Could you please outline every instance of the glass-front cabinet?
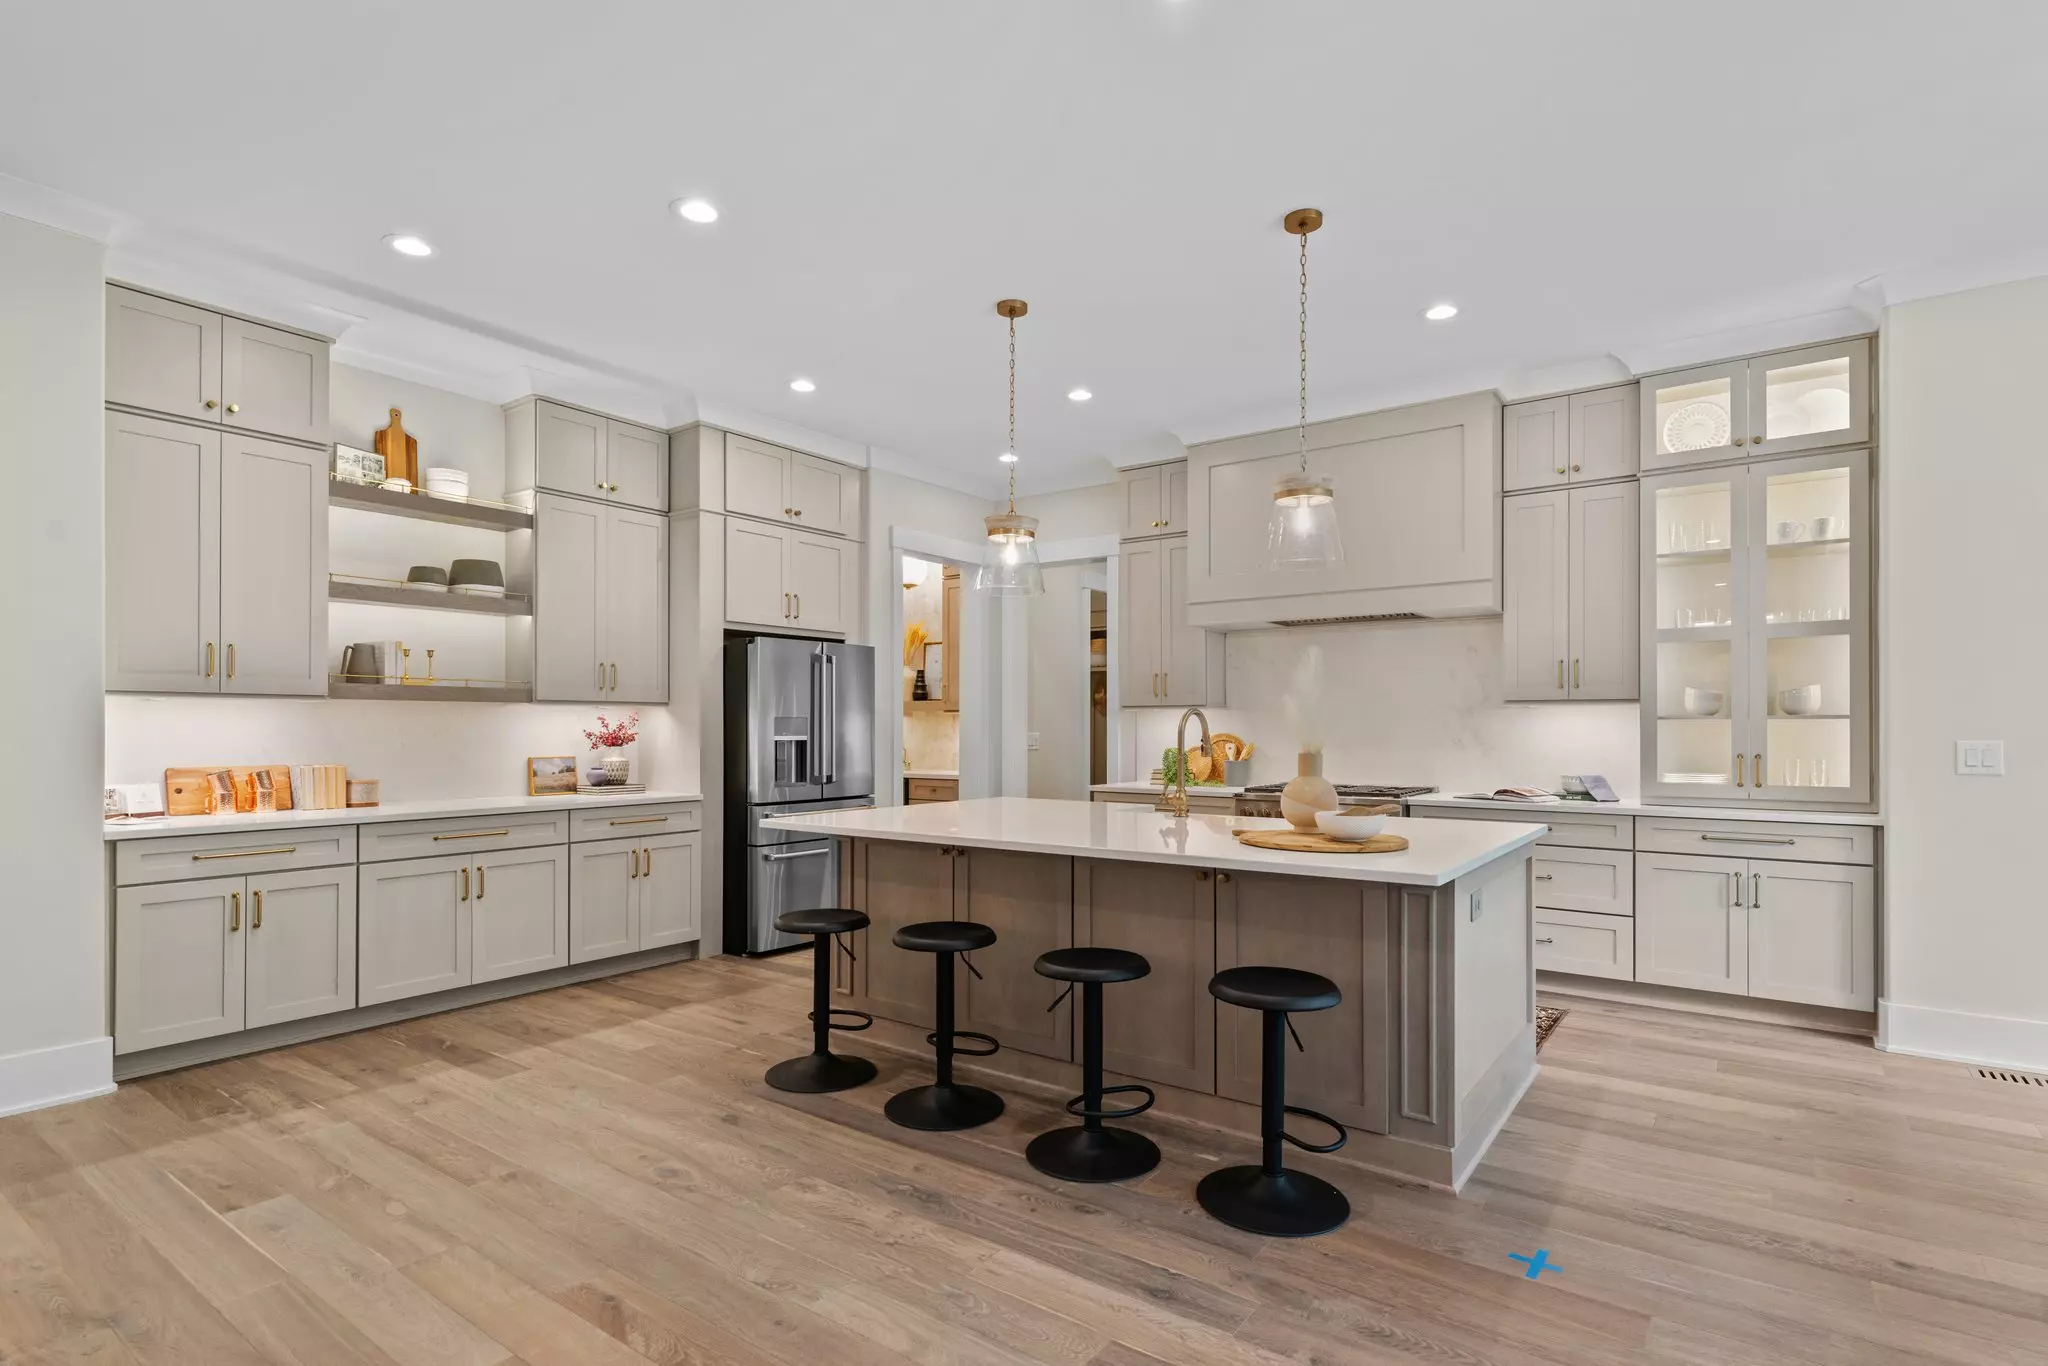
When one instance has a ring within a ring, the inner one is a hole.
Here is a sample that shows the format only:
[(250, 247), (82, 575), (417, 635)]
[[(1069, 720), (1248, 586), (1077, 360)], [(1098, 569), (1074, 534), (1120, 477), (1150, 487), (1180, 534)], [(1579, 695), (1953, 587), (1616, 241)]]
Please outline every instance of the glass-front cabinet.
[(1641, 465), (1647, 471), (1864, 443), (1870, 439), (1871, 352), (1869, 338), (1854, 339), (1652, 376), (1640, 380)]
[(1869, 451), (1854, 449), (1645, 478), (1642, 485), (1643, 790), (1647, 799), (1865, 804), (1871, 794), (1870, 511)]

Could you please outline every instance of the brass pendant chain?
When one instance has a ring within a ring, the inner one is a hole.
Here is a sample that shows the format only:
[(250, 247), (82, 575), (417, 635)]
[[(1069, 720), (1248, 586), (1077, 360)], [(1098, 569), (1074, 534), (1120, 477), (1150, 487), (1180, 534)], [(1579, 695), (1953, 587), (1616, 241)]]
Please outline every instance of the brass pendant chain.
[(1306, 434), (1308, 355), (1307, 324), (1308, 276), (1307, 270), (1308, 231), (1304, 231), (1300, 234), (1299, 375), (1299, 424), (1298, 429), (1301, 473), (1307, 475)]
[(1008, 463), (1009, 513), (1015, 514), (1015, 495), (1017, 454), (1015, 437), (1016, 423), (1016, 320), (1013, 314), (1008, 320), (1009, 330), (1009, 429), (1007, 450), (1011, 458)]

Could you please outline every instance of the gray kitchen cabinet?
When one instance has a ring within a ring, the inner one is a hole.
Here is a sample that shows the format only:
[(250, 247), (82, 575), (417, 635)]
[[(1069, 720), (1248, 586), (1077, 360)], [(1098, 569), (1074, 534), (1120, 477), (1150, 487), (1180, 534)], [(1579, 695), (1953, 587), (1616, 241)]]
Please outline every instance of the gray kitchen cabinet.
[(650, 704), (666, 701), (667, 691), (667, 523), (658, 515), (545, 492), (536, 496), (532, 560), (534, 697), (539, 701), (619, 701)]
[(329, 439), (329, 345), (324, 341), (230, 317), (221, 326), (220, 419), (227, 427), (299, 441), (325, 444)]
[(724, 468), (725, 496), (724, 510), (729, 513), (776, 523), (791, 521), (788, 493), (789, 465), (795, 452), (728, 432), (725, 439)]
[(1749, 869), (1746, 859), (1644, 853), (1636, 855), (1635, 976), (1638, 982), (1740, 995), (1750, 993), (1749, 919), (1744, 881)]
[(547, 399), (535, 397), (517, 401), (505, 408), (507, 488), (543, 490), (665, 513), (668, 503), (668, 440), (665, 434)]
[(800, 530), (789, 537), (787, 578), (792, 598), (792, 623), (802, 630), (838, 634), (846, 632), (845, 585), (854, 572), (856, 544)]
[(1188, 624), (1189, 538), (1182, 536), (1124, 546), (1120, 571), (1120, 665), (1122, 706), (1156, 706), (1221, 705), (1223, 701), (1226, 636)]
[(728, 432), (725, 439), (725, 498), (723, 511), (772, 523), (797, 526), (822, 535), (849, 537), (857, 535), (861, 513), (860, 472), (853, 467)]
[(472, 981), (472, 900), (475, 877), (471, 859), (463, 854), (360, 866), (358, 873), (359, 972), (358, 1001), (364, 1006), (466, 986)]
[(701, 913), (699, 897), (701, 837), (696, 833), (651, 836), (640, 841), (644, 851), (640, 880), (639, 948), (648, 950), (701, 939)]
[(1563, 486), (1569, 482), (1569, 401), (1566, 395), (1506, 405), (1502, 411), (1503, 489), (1508, 492)]
[(1538, 908), (1533, 910), (1533, 963), (1538, 970), (1629, 981), (1635, 978), (1635, 921), (1627, 916)]
[(474, 886), (470, 905), (472, 932), (471, 981), (481, 983), (567, 965), (570, 961), (568, 852), (565, 846), (493, 851), (475, 857)]
[(244, 1027), (252, 1029), (354, 1008), (357, 1004), (357, 891), (355, 870), (346, 867), (253, 875), (247, 878), (246, 972)]
[(1875, 874), (1873, 868), (1759, 860), (1749, 860), (1748, 993), (1754, 997), (1863, 1011), (1875, 1010)]
[(1631, 384), (1571, 394), (1569, 400), (1568, 464), (1570, 481), (1574, 484), (1635, 477), (1639, 470), (1638, 386)]
[(109, 284), (106, 291), (106, 401), (210, 424), (220, 420), (222, 314)]
[(1503, 410), (1503, 488), (1510, 492), (1635, 477), (1638, 467), (1638, 386), (1630, 384), (1507, 405)]
[(1731, 458), (1738, 459), (1861, 444), (1870, 439), (1872, 394), (1870, 337), (1855, 338), (1649, 376), (1640, 381), (1639, 462), (1643, 471), (1677, 468)]
[(105, 686), (109, 691), (212, 693), (220, 691), (220, 435), (219, 431), (109, 410), (105, 430), (106, 489)]
[(853, 587), (858, 583), (859, 543), (782, 526), (729, 517), (726, 524), (726, 617), (729, 623), (781, 627), (810, 633), (845, 634), (853, 614)]
[(1504, 697), (1513, 701), (1634, 699), (1638, 692), (1637, 486), (1622, 483), (1512, 495), (1503, 499)]
[(328, 515), (326, 459), (320, 451), (229, 431), (221, 437), (219, 535), (221, 690), (231, 694), (326, 695)]
[(324, 340), (110, 284), (106, 301), (106, 402), (323, 447), (329, 440), (329, 343)]
[(797, 451), (789, 464), (789, 489), (791, 513), (805, 530), (825, 535), (851, 537), (857, 535), (860, 510), (860, 472), (852, 467)]
[(697, 893), (699, 836), (693, 832), (576, 844), (571, 847), (570, 910), (570, 961), (577, 963), (699, 940), (702, 935)]
[(789, 626), (792, 613), (787, 579), (788, 539), (791, 533), (779, 526), (732, 518), (725, 525), (726, 583), (726, 619), (734, 624)]
[(120, 888), (116, 890), (113, 938), (115, 990), (114, 1043), (116, 1053), (127, 1053), (236, 1032), (244, 1027), (246, 937), (243, 931), (245, 878), (228, 878)]
[(1124, 470), (1119, 475), (1119, 489), (1122, 499), (1122, 515), (1120, 533), (1121, 539), (1146, 539), (1187, 533), (1188, 481), (1188, 461), (1179, 461)]

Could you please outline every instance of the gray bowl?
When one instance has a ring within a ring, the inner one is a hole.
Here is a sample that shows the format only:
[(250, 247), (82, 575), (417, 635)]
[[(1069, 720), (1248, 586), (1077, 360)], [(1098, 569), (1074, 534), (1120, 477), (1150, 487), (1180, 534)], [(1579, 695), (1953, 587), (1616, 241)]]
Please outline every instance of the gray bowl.
[(414, 588), (430, 591), (447, 591), (450, 576), (447, 571), (438, 566), (428, 565), (414, 565), (408, 572), (406, 583)]
[(467, 558), (454, 560), (448, 569), (447, 580), (451, 586), (477, 586), (503, 589), (504, 585), (503, 570), (498, 562), (486, 559)]

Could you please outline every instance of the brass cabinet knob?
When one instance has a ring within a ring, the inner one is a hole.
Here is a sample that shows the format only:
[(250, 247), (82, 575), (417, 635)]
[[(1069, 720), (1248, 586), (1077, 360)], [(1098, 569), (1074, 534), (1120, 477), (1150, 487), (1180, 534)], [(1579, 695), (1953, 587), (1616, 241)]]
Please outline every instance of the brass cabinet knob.
[(210, 398), (204, 401), (204, 407), (208, 410), (213, 410), (217, 408), (217, 401)]
[(239, 412), (239, 404), (230, 402), (227, 406), (227, 410), (230, 414)]
[(1763, 444), (1765, 439), (1763, 435), (1754, 435), (1751, 439), (1753, 445), (1760, 446)]
[(1745, 444), (1745, 438), (1741, 436), (1734, 436), (1731, 442), (1735, 446), (1741, 446)]
[(1562, 475), (1566, 473), (1566, 467), (1562, 466), (1556, 466), (1554, 472), (1557, 474)]
[(1571, 466), (1571, 470), (1575, 473), (1578, 472), (1582, 472), (1582, 465), (1576, 463)]

